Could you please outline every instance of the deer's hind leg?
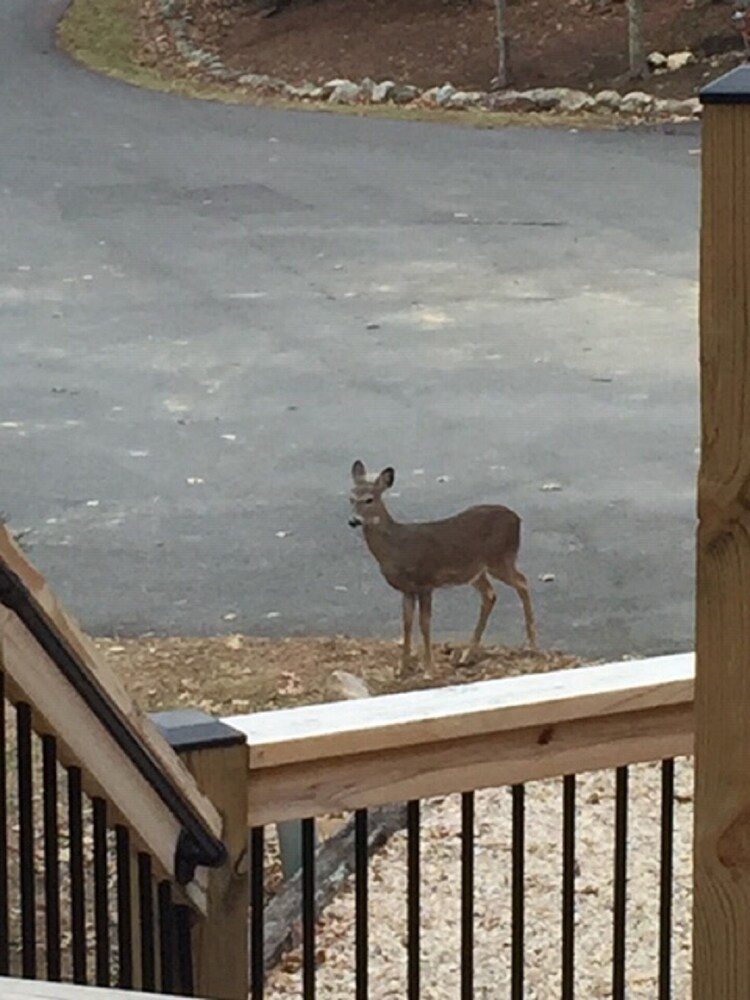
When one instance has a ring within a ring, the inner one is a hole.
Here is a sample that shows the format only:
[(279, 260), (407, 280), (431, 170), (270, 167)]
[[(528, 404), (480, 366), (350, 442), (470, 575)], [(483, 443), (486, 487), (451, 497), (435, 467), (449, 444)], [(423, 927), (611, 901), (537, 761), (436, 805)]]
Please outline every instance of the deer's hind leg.
[(479, 617), (472, 638), (468, 647), (461, 656), (459, 661), (460, 665), (468, 665), (474, 662), (475, 657), (480, 647), (483, 635), (489, 618), (497, 599), (491, 582), (484, 571), (470, 583), (476, 589), (480, 596), (481, 602)]
[(523, 607), (525, 619), (528, 647), (534, 651), (537, 647), (536, 626), (533, 605), (527, 579), (523, 573), (515, 567), (515, 562), (508, 560), (497, 566), (490, 567), (489, 571), (494, 577), (514, 589), (518, 595)]
[(478, 591), (481, 601), (480, 613), (470, 645), (470, 649), (473, 653), (479, 648), (490, 615), (497, 599), (494, 589), (487, 575), (484, 572), (472, 582), (472, 586)]

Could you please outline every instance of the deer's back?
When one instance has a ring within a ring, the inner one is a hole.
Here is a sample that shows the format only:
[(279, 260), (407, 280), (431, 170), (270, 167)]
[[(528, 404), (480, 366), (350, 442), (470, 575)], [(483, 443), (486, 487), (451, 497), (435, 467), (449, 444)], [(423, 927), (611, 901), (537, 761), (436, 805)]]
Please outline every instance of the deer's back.
[(394, 525), (393, 535), (385, 552), (379, 553), (372, 547), (387, 581), (397, 589), (410, 592), (468, 583), (486, 569), (499, 565), (508, 558), (514, 559), (520, 543), (520, 517), (509, 508), (498, 505), (484, 505), (469, 508), (451, 517), (436, 521)]

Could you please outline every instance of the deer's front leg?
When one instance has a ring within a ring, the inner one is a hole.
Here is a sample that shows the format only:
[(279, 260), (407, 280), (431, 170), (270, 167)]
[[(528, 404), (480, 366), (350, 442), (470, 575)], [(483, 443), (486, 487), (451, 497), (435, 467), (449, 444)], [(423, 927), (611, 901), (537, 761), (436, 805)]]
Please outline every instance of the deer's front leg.
[(415, 604), (415, 595), (404, 593), (402, 601), (403, 619), (403, 637), (401, 671), (402, 675), (406, 674), (409, 670), (411, 665), (411, 642)]
[(425, 670), (431, 670), (433, 665), (432, 660), (431, 633), (432, 592), (428, 591), (419, 593), (419, 604), (420, 626), (423, 644), (424, 666)]

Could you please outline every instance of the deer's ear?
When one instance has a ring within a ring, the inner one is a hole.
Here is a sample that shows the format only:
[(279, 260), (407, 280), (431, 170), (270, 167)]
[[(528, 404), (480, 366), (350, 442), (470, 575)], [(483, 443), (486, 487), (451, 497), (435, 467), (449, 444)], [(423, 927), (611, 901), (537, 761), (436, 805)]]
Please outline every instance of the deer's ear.
[(358, 459), (353, 463), (351, 471), (352, 477), (355, 483), (360, 482), (366, 478), (366, 470), (362, 461)]
[(389, 489), (395, 483), (395, 470), (391, 467), (387, 467), (382, 470), (378, 478), (378, 485), (381, 490)]

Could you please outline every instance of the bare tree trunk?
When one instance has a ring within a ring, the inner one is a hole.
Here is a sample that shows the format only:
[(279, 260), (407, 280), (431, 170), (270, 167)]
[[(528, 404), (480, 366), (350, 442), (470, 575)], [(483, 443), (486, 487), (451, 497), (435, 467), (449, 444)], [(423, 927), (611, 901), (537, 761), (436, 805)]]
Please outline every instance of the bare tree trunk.
[(644, 78), (647, 73), (646, 59), (643, 42), (643, 0), (628, 0), (629, 63), (630, 74), (632, 78)]
[(506, 0), (495, 0), (497, 41), (498, 45), (498, 65), (497, 74), (492, 82), (493, 89), (501, 89), (507, 87), (509, 83), (508, 46), (506, 19)]

